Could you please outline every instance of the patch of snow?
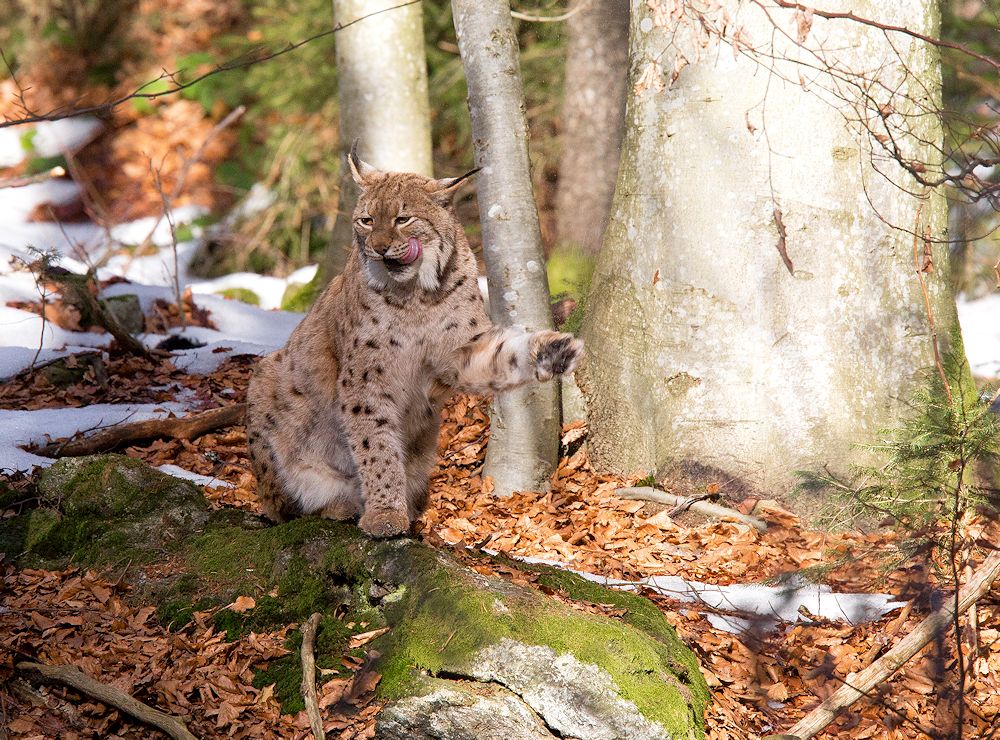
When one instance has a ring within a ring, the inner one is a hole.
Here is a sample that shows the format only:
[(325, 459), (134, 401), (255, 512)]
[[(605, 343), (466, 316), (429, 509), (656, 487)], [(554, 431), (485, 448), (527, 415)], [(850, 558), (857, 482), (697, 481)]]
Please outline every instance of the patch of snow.
[(66, 331), (50, 322), (44, 321), (41, 316), (27, 311), (6, 306), (0, 306), (0, 346), (37, 349), (44, 329), (44, 340), (41, 346), (51, 348), (61, 348), (71, 345), (78, 347), (103, 347), (112, 341), (110, 334)]
[(755, 625), (753, 621), (735, 616), (718, 614), (709, 612), (705, 614), (706, 619), (712, 627), (718, 630), (734, 634), (755, 634)]
[(243, 354), (250, 354), (262, 356), (274, 351), (279, 347), (272, 345), (264, 345), (227, 339), (219, 341), (211, 342), (205, 346), (187, 350), (179, 350), (173, 353), (173, 364), (179, 369), (191, 374), (205, 374), (213, 372), (226, 360), (230, 357)]
[(32, 147), (38, 156), (51, 157), (62, 154), (76, 152), (95, 138), (100, 132), (102, 125), (98, 119), (92, 117), (81, 116), (54, 121), (46, 121), (38, 123), (35, 127), (35, 133), (32, 139)]
[[(77, 151), (96, 137), (102, 126), (98, 119), (83, 116), (57, 121), (41, 122), (33, 126), (28, 125), (9, 127), (0, 130), (0, 167), (10, 167), (18, 165), (30, 154), (46, 157)], [(23, 144), (23, 137), (32, 131), (30, 151), (26, 150)]]
[(252, 291), (259, 298), (259, 307), (270, 310), (280, 308), (282, 299), (288, 286), (288, 280), (246, 272), (239, 272), (225, 275), (215, 279), (192, 283), (189, 286), (194, 294), (221, 294), (224, 290), (243, 289)]
[(959, 300), (957, 304), (958, 314), (966, 353), (973, 373), (978, 376), (991, 377), (1000, 377), (1000, 294), (992, 294), (973, 301)]
[(588, 580), (616, 589), (635, 591), (646, 588), (667, 597), (741, 615), (738, 619), (731, 616), (719, 617), (712, 624), (728, 631), (750, 631), (761, 633), (774, 629), (780, 622), (805, 621), (801, 608), (816, 616), (836, 621), (845, 621), (852, 624), (874, 621), (905, 604), (889, 594), (835, 593), (826, 585), (813, 583), (795, 574), (776, 586), (754, 583), (722, 586), (687, 580), (677, 576), (657, 575), (638, 581), (627, 581), (575, 570), (560, 562), (537, 558), (513, 556), (525, 562), (548, 565), (573, 572)]
[(214, 477), (198, 474), (172, 464), (165, 464), (157, 467), (156, 469), (175, 477), (191, 481), (198, 485), (210, 487), (235, 488), (233, 484)]
[(58, 408), (34, 410), (0, 410), (0, 470), (26, 472), (37, 466), (45, 467), (53, 464), (55, 460), (22, 450), (20, 446), (35, 442), (44, 442), (47, 437), (52, 439), (70, 436), (79, 432), (127, 422), (166, 417), (170, 411), (177, 413), (185, 411), (183, 405), (176, 403), (158, 404), (99, 404), (78, 408)]
[(289, 275), (287, 279), (287, 284), (305, 284), (312, 281), (318, 271), (318, 264), (314, 264), (305, 266), (296, 270)]

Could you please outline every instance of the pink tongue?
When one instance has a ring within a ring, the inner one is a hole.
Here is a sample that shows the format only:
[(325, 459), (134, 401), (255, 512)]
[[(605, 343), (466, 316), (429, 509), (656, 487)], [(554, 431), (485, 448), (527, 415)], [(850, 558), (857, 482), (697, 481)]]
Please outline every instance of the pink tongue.
[(410, 264), (420, 257), (422, 250), (422, 245), (418, 238), (414, 237), (410, 237), (408, 240), (408, 248), (406, 253), (398, 260), (404, 264)]

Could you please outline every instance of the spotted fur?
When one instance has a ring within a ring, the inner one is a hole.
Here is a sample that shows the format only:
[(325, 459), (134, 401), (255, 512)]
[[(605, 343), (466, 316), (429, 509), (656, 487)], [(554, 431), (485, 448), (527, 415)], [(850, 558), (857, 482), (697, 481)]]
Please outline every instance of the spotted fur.
[[(282, 349), (261, 360), (248, 389), (247, 440), (265, 514), (278, 522), (309, 513), (343, 521), (359, 517), (361, 529), (381, 538), (405, 533), (425, 505), (443, 403), (456, 391), (479, 393), (500, 392), (572, 371), (583, 345), (569, 334), (492, 326), (479, 292), (477, 267), (460, 224), (449, 209), (453, 194), (465, 177), (437, 180), (414, 174), (380, 172), (351, 154), (350, 165), (362, 192), (354, 213), (355, 247), (342, 276), (332, 281)], [(406, 264), (411, 237), (419, 240), (423, 250), (418, 259)]]

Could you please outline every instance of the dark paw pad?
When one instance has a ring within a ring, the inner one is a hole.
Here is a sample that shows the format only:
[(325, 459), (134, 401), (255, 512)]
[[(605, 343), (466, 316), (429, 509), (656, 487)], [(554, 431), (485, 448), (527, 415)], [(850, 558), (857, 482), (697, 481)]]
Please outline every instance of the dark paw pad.
[(536, 355), (536, 375), (539, 380), (546, 380), (556, 375), (561, 375), (572, 372), (583, 351), (583, 343), (569, 334), (553, 332), (538, 349)]

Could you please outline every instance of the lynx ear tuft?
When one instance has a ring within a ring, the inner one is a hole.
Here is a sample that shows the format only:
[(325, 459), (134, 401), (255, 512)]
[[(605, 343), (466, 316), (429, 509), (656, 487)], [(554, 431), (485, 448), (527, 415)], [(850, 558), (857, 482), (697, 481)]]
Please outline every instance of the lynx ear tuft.
[(439, 204), (446, 207), (450, 205), (453, 197), (458, 188), (469, 178), (479, 172), (482, 168), (478, 167), (458, 177), (430, 180), (424, 187), (434, 201)]
[(382, 173), (376, 168), (360, 159), (357, 152), (358, 144), (357, 137), (353, 142), (348, 158), (348, 162), (351, 170), (352, 178), (357, 185), (363, 189), (370, 183), (371, 179)]

